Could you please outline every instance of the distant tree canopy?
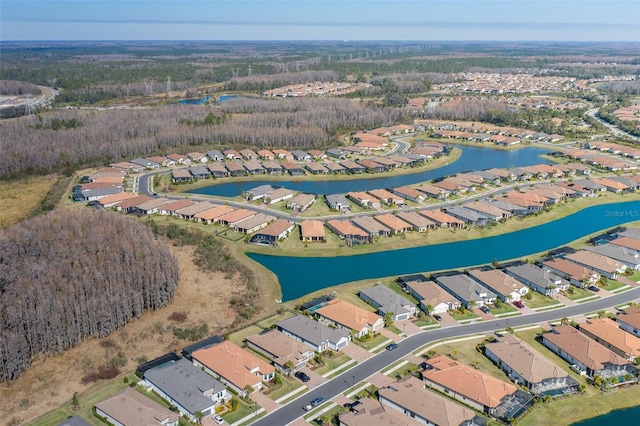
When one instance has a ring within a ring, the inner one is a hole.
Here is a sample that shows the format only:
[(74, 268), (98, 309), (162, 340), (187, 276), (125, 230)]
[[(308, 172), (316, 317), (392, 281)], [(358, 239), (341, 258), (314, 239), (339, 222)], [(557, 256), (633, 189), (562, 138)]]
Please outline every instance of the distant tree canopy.
[(0, 232), (0, 380), (7, 381), (14, 380), (40, 355), (53, 355), (77, 345), (90, 336), (103, 337), (135, 318), (139, 318), (144, 311), (159, 309), (172, 301), (179, 278), (178, 264), (165, 243), (157, 241), (149, 228), (131, 219), (111, 212), (87, 210), (65, 210), (42, 215)]
[(0, 95), (40, 95), (41, 91), (39, 87), (34, 84), (21, 81), (11, 80), (0, 80)]

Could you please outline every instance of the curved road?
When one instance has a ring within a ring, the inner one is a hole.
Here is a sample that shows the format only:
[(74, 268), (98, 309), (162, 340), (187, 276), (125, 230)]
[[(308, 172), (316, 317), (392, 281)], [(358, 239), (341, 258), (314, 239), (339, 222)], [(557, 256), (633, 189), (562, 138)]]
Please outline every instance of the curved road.
[(279, 408), (252, 424), (262, 426), (287, 425), (306, 413), (302, 407), (313, 399), (321, 397), (328, 401), (352, 387), (354, 383), (358, 383), (366, 379), (402, 357), (433, 341), (454, 338), (466, 335), (492, 332), (506, 328), (507, 320), (509, 327), (516, 327), (540, 323), (597, 311), (625, 303), (640, 297), (640, 286), (624, 292), (597, 300), (555, 310), (500, 319), (480, 322), (472, 324), (449, 327), (426, 331), (409, 337), (398, 343), (398, 347), (392, 351), (383, 351), (336, 377), (313, 389), (286, 405)]
[(630, 134), (615, 126), (599, 118), (597, 115), (599, 108), (595, 108), (590, 110), (585, 113), (599, 122), (610, 130), (612, 134), (616, 136), (629, 138), (636, 141), (640, 141), (640, 138)]

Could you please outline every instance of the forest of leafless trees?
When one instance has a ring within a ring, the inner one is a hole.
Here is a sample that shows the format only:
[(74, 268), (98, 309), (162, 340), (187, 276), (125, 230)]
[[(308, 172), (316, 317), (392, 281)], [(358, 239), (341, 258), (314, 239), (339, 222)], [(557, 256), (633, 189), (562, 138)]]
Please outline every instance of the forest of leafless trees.
[(486, 113), (505, 113), (509, 112), (509, 106), (504, 103), (488, 99), (475, 99), (468, 101), (461, 100), (455, 102), (443, 103), (434, 108), (426, 110), (424, 114), (424, 118), (455, 120), (481, 120), (486, 119)]
[(150, 229), (134, 220), (112, 212), (83, 209), (58, 211), (42, 215), (0, 232), (0, 380), (9, 381), (16, 379), (35, 357), (57, 354), (80, 343), (90, 336), (104, 337), (146, 311), (160, 308), (172, 302), (179, 276), (177, 260), (172, 256), (167, 245), (155, 239)]
[(34, 84), (21, 81), (11, 80), (0, 80), (0, 95), (40, 95), (41, 91), (39, 87)]
[[(124, 158), (193, 150), (193, 146), (209, 147), (299, 148), (304, 149), (332, 146), (339, 143), (333, 139), (335, 133), (395, 124), (404, 121), (404, 112), (399, 109), (379, 107), (373, 104), (342, 99), (235, 99), (224, 102), (221, 107), (173, 105), (143, 109), (111, 110), (103, 111), (65, 110), (4, 122), (0, 130), (0, 178), (19, 176), (25, 173), (47, 173), (77, 167), (84, 164), (104, 164)], [(223, 118), (219, 124), (204, 125), (204, 119), (210, 113)]]

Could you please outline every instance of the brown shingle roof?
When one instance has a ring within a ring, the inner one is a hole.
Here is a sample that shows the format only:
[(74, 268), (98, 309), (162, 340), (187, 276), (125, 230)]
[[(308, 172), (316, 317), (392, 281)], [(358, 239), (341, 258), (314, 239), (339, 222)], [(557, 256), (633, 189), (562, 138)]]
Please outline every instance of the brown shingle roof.
[(317, 314), (353, 330), (359, 331), (366, 327), (372, 327), (382, 319), (379, 315), (338, 299), (333, 299), (324, 306), (316, 311)]

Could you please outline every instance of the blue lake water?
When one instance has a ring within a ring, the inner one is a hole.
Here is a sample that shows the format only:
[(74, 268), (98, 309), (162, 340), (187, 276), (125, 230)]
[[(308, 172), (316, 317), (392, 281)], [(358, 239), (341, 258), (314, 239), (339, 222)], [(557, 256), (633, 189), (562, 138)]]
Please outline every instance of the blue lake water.
[(640, 415), (640, 406), (619, 410), (615, 410), (607, 414), (582, 421), (581, 422), (573, 423), (572, 426), (608, 426), (631, 425), (639, 423)]
[[(323, 288), (354, 281), (422, 272), (469, 267), (474, 265), (491, 263), (493, 259), (501, 261), (547, 251), (598, 231), (640, 219), (640, 200), (589, 207), (571, 215), (552, 222), (515, 232), (486, 238), (395, 250), (362, 255), (312, 258), (280, 256), (247, 253), (249, 257), (269, 269), (277, 276), (281, 286), (284, 301), (295, 299)], [(457, 233), (465, 233), (463, 229)]]
[(535, 147), (528, 147), (515, 150), (497, 150), (489, 148), (458, 146), (462, 151), (460, 158), (456, 161), (439, 168), (406, 175), (373, 177), (368, 179), (363, 179), (328, 181), (293, 181), (271, 180), (267, 177), (263, 180), (230, 182), (214, 185), (187, 191), (191, 193), (230, 197), (239, 196), (242, 192), (263, 184), (269, 184), (275, 186), (284, 186), (289, 189), (306, 193), (323, 195), (395, 187), (414, 184), (457, 173), (469, 171), (496, 168), (520, 167), (543, 163), (548, 164), (553, 163), (539, 157), (549, 152), (548, 150)]
[(186, 105), (199, 105), (204, 104), (210, 100), (210, 96), (206, 96), (206, 97), (194, 99), (183, 99), (178, 102), (179, 104)]

